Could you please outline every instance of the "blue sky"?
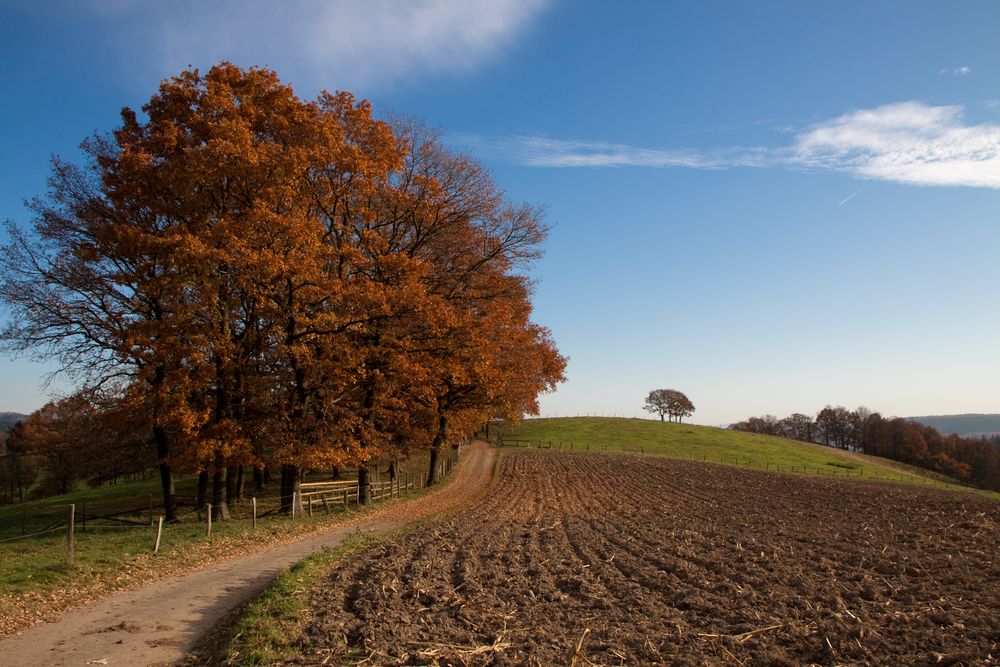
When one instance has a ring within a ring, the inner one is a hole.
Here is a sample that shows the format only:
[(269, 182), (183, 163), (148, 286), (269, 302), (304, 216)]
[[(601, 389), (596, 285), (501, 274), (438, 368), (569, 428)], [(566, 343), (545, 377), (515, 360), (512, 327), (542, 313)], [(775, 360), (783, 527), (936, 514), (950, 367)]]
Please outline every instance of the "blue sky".
[[(21, 201), (44, 191), (50, 154), (73, 158), (83, 137), (115, 127), (121, 106), (141, 106), (160, 80), (192, 64), (205, 69), (220, 60), (273, 67), (307, 99), (322, 89), (345, 89), (372, 101), (378, 111), (413, 115), (440, 129), (448, 143), (485, 161), (513, 200), (544, 204), (553, 230), (536, 267), (536, 320), (549, 327), (569, 361), (568, 382), (542, 402), (543, 415), (641, 415), (642, 398), (655, 387), (685, 390), (698, 408), (693, 421), (716, 425), (763, 413), (815, 412), (826, 404), (862, 405), (897, 415), (1000, 411), (1000, 85), (1000, 51), (995, 47), (1000, 5), (994, 2), (592, 2), (561, 0), (362, 2), (32, 2), (15, 0), (0, 7), (2, 145), (0, 217), (28, 223)], [(23, 359), (0, 361), (0, 410), (30, 411), (47, 400), (39, 379), (50, 367)]]

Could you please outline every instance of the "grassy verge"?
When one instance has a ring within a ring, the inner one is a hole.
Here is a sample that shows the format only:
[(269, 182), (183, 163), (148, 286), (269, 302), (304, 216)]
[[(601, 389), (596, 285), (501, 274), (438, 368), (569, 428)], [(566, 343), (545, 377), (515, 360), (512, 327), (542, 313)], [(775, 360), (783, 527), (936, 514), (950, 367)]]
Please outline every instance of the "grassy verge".
[(298, 562), (283, 573), (256, 599), (222, 619), (188, 656), (184, 665), (218, 665), (267, 666), (281, 662), (295, 651), (303, 627), (308, 618), (309, 593), (338, 562), (348, 555), (379, 539), (369, 534), (350, 539), (335, 549), (324, 549)]
[(938, 486), (977, 492), (1000, 500), (1000, 494), (972, 489), (933, 472), (881, 458), (775, 437), (696, 425), (669, 423), (639, 419), (590, 417), (527, 419), (503, 437), (506, 443), (515, 444), (519, 441), (544, 448), (598, 451), (625, 451), (673, 458), (709, 461), (789, 472), (852, 476), (856, 478)]

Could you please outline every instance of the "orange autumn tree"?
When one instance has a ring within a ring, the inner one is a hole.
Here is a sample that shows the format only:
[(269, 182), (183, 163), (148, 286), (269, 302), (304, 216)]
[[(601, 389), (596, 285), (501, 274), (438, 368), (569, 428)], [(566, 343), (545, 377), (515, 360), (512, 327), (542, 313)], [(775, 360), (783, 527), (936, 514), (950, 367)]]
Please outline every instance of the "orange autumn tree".
[(237, 465), (269, 460), (282, 468), (283, 502), (287, 508), (301, 467), (313, 468), (350, 462), (348, 442), (337, 438), (350, 415), (341, 400), (326, 401), (323, 394), (344, 394), (344, 378), (354, 377), (353, 355), (345, 351), (342, 331), (373, 315), (365, 291), (346, 289), (342, 264), (353, 266), (355, 253), (327, 243), (332, 228), (340, 223), (339, 202), (358, 201), (400, 158), (389, 127), (371, 118), (370, 107), (346, 94), (324, 94), (314, 102), (303, 102), (269, 70), (243, 70), (224, 63), (203, 76), (190, 71), (162, 84), (159, 93), (143, 108), (150, 120), (142, 126), (129, 119), (119, 137), (139, 159), (132, 180), (148, 190), (167, 215), (185, 220), (176, 260), (188, 271), (187, 298), (192, 302), (200, 363), (191, 365), (192, 375), (199, 369), (187, 402), (199, 428), (183, 450), (185, 466), (213, 474), (212, 504), (225, 515), (226, 502), (232, 499)]
[(191, 361), (195, 356), (194, 308), (185, 291), (185, 268), (176, 258), (181, 222), (161, 216), (151, 204), (118, 179), (124, 152), (113, 137), (95, 137), (82, 144), (90, 163), (85, 169), (54, 158), (48, 194), (30, 201), (29, 208), (34, 217), (32, 233), (7, 225), (11, 240), (0, 258), (0, 295), (11, 307), (14, 314), (0, 336), (6, 349), (35, 351), (42, 357), (61, 361), (63, 370), (89, 388), (104, 389), (133, 384), (141, 386), (149, 413), (150, 436), (158, 461), (167, 520), (176, 519), (171, 462), (172, 441), (191, 432), (196, 424), (187, 405)]
[[(409, 421), (431, 442), (430, 481), (436, 480), (436, 457), (449, 432), (468, 435), (491, 414), (502, 412), (518, 418), (531, 409), (535, 398), (521, 401), (504, 381), (512, 369), (532, 368), (540, 374), (535, 383), (536, 393), (550, 389), (561, 379), (566, 360), (559, 356), (546, 331), (529, 323), (530, 301), (526, 280), (515, 273), (536, 258), (547, 231), (538, 208), (510, 203), (485, 169), (469, 156), (453, 153), (442, 146), (437, 137), (416, 122), (397, 120), (393, 126), (407, 153), (402, 168), (393, 173), (389, 187), (376, 193), (377, 219), (366, 221), (365, 230), (379, 242), (368, 247), (381, 255), (380, 263), (418, 275), (425, 293), (414, 314), (395, 321), (399, 329), (392, 341), (408, 341), (406, 348), (395, 351), (404, 358), (411, 375), (419, 371), (421, 382), (408, 390), (382, 393), (387, 402), (395, 392), (412, 411), (418, 407), (423, 416), (413, 415)], [(535, 347), (548, 349), (551, 364), (522, 365), (524, 359), (538, 357)], [(506, 344), (514, 340), (531, 343), (520, 349)], [(510, 353), (510, 359), (497, 358), (502, 353)]]
[(530, 412), (536, 396), (561, 378), (564, 364), (545, 330), (531, 324), (527, 282), (516, 273), (535, 256), (546, 231), (535, 208), (510, 204), (482, 167), (467, 157), (451, 153), (416, 125), (375, 120), (370, 106), (346, 93), (322, 94), (314, 101), (302, 101), (270, 71), (222, 63), (203, 74), (191, 70), (165, 81), (139, 115), (125, 108), (118, 131), (83, 144), (91, 162), (87, 169), (55, 161), (49, 196), (34, 201), (34, 234), (12, 229), (13, 242), (5, 250), (0, 294), (19, 314), (2, 336), (9, 348), (54, 350), (86, 386), (117, 389), (134, 409), (143, 409), (160, 468), (167, 517), (173, 519), (172, 470), (196, 471), (213, 480), (212, 503), (224, 516), (243, 466), (281, 468), (282, 506), (287, 510), (304, 470), (358, 464), (363, 490), (368, 465), (397, 459), (417, 447), (439, 448), (449, 431), (466, 432), (492, 414)]

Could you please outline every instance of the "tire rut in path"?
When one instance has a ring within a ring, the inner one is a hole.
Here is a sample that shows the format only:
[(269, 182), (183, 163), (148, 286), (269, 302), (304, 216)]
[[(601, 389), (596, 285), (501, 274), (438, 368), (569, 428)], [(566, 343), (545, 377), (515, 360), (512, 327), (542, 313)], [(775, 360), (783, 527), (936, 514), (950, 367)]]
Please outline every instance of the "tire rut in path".
[(450, 483), (424, 496), (400, 502), (356, 516), (318, 535), (249, 556), (234, 559), (189, 573), (156, 581), (138, 590), (116, 593), (96, 603), (68, 612), (58, 621), (35, 626), (0, 642), (0, 662), (6, 667), (45, 665), (53, 666), (98, 664), (113, 665), (171, 665), (181, 661), (201, 636), (229, 611), (257, 596), (288, 566), (325, 547), (335, 547), (359, 531), (373, 533), (392, 531), (427, 516), (454, 508), (476, 496), (485, 489), (491, 478), (496, 452), (484, 443), (475, 443), (464, 448), (457, 473)]

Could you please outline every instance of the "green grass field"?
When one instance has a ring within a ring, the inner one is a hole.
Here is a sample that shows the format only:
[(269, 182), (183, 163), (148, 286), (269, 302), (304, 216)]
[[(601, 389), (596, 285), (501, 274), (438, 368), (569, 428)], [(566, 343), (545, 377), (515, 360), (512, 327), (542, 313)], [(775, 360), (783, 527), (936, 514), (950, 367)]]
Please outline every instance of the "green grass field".
[[(885, 459), (787, 439), (719, 428), (632, 418), (584, 417), (527, 419), (503, 435), (505, 444), (560, 449), (631, 452), (682, 459), (690, 459), (808, 474), (842, 475), (875, 480), (886, 479), (906, 483), (943, 486), (966, 490), (973, 490), (936, 473)], [(992, 497), (1000, 498), (1000, 494), (992, 493)]]

